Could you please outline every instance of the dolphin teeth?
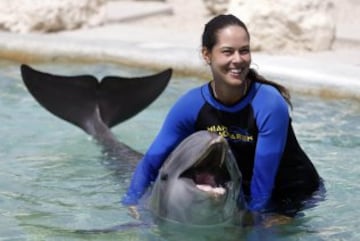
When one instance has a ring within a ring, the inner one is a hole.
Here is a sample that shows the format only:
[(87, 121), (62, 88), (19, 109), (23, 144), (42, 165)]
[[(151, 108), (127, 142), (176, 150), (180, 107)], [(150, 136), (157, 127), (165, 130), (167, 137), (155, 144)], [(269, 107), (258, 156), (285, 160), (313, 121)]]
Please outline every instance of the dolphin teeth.
[(224, 195), (226, 193), (226, 189), (222, 187), (213, 187), (209, 185), (203, 185), (199, 184), (201, 185), (196, 185), (196, 186), (198, 189), (213, 195)]

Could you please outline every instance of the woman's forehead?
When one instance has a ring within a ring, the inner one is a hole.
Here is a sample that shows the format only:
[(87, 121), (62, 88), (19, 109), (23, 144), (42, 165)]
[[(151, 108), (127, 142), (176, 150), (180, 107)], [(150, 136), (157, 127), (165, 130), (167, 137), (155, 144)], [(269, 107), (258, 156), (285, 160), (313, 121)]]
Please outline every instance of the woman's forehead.
[(245, 29), (239, 26), (228, 26), (219, 30), (217, 33), (217, 41), (216, 45), (221, 45), (219, 46), (226, 45), (249, 45), (249, 38), (248, 34)]

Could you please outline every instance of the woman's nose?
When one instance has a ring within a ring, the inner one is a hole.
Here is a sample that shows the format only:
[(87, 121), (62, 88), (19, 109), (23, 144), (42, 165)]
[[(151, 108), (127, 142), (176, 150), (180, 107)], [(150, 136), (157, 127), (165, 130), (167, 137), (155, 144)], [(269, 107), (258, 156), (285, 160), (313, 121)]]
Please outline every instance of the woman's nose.
[(234, 52), (233, 58), (233, 62), (238, 63), (242, 62), (243, 60), (241, 53), (236, 51), (237, 52)]

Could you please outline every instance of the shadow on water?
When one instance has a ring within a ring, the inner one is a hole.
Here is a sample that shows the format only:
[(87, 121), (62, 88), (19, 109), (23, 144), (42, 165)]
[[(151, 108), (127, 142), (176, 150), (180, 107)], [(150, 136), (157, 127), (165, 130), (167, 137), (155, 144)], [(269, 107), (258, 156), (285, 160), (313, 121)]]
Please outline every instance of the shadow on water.
[[(119, 204), (119, 200), (127, 187), (131, 176), (131, 168), (120, 164), (115, 166), (101, 153), (101, 148), (82, 131), (52, 116), (37, 104), (25, 89), (20, 78), (19, 64), (5, 61), (0, 63), (0, 124), (0, 158), (1, 162), (0, 177), (0, 240), (159, 240), (163, 241), (178, 240), (301, 240), (347, 240), (352, 241), (359, 240), (358, 228), (360, 224), (358, 206), (356, 200), (360, 200), (360, 185), (358, 181), (360, 148), (360, 102), (348, 100), (325, 100), (312, 96), (294, 96), (293, 101), (294, 105), (293, 122), (300, 142), (313, 161), (325, 181), (327, 192), (326, 200), (319, 205), (303, 211), (303, 216), (297, 217), (293, 223), (270, 228), (243, 228), (223, 226), (200, 228), (148, 221), (138, 223), (127, 214), (127, 209)], [(140, 152), (145, 151), (158, 131), (165, 116), (172, 103), (186, 90), (204, 82), (191, 78), (173, 78), (169, 86), (159, 99), (143, 112), (113, 129), (118, 139)], [(149, 73), (144, 70), (129, 69), (109, 64), (99, 64), (87, 65), (58, 63), (60, 64), (37, 64), (39, 68), (50, 72), (68, 74), (90, 73), (100, 77), (110, 74), (128, 76), (136, 76)], [(87, 232), (93, 230), (101, 232)]]

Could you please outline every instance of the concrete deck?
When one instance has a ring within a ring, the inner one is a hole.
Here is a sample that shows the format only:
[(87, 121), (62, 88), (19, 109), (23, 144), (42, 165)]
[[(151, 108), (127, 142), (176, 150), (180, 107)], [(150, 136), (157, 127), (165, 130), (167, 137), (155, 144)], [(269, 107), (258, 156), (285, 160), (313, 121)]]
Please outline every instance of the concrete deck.
[[(143, 18), (158, 14), (172, 14), (172, 9), (165, 3), (152, 1), (139, 3), (131, 1), (119, 1), (107, 5), (108, 21), (102, 26), (94, 28), (48, 34), (19, 34), (0, 32), (0, 56), (21, 62), (69, 60), (69, 59), (80, 60), (110, 61), (129, 65), (159, 69), (171, 67), (179, 74), (188, 74), (200, 76), (208, 76), (208, 71), (200, 56), (200, 33), (185, 33), (159, 28), (135, 27), (127, 22), (137, 18)], [(338, 41), (349, 41), (352, 45), (348, 48), (338, 49), (331, 51), (312, 53), (306, 53), (299, 55), (272, 55), (261, 53), (253, 53), (253, 63), (260, 73), (271, 78), (275, 78), (293, 90), (337, 97), (348, 97), (360, 100), (360, 36), (357, 31), (351, 30), (352, 26), (344, 26), (338, 32)]]

